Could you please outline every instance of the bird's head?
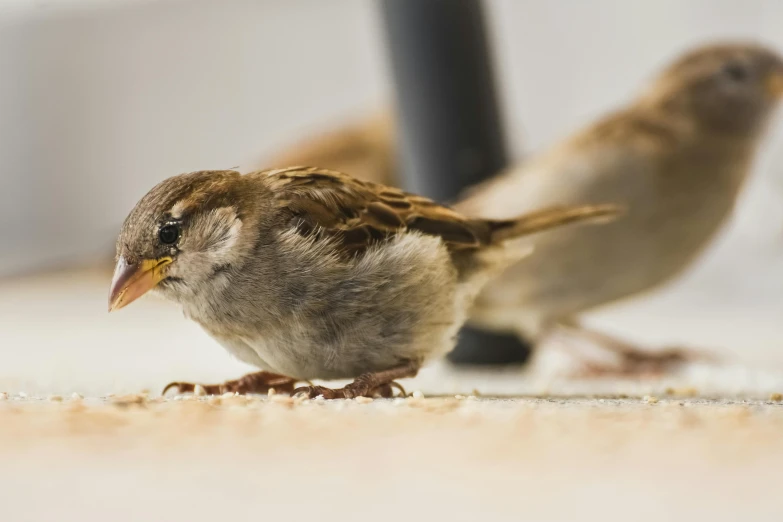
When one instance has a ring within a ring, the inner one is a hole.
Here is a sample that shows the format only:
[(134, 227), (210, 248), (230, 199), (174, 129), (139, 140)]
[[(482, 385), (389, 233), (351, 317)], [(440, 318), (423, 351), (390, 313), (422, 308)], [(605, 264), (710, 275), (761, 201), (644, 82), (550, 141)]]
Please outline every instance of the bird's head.
[(168, 297), (177, 300), (227, 271), (240, 262), (247, 251), (248, 220), (252, 218), (252, 209), (242, 175), (235, 171), (201, 171), (172, 177), (158, 184), (141, 199), (125, 220), (117, 242), (117, 261), (109, 299), (109, 311), (124, 307), (154, 288), (161, 290)]
[(684, 112), (692, 117), (697, 125), (704, 130), (730, 134), (753, 136), (763, 131), (775, 107), (783, 94), (783, 59), (773, 50), (754, 44), (731, 44), (727, 43), (701, 47), (686, 53), (662, 72), (642, 99), (642, 103)]

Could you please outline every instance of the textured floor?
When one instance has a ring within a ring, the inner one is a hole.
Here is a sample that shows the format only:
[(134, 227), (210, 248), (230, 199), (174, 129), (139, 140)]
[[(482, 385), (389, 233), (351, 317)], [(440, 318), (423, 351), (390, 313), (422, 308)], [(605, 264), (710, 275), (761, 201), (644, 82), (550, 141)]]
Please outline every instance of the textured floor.
[(677, 337), (715, 347), (725, 360), (719, 365), (693, 365), (663, 380), (621, 381), (576, 381), (563, 379), (564, 355), (555, 348), (545, 352), (530, 371), (460, 372), (437, 363), (405, 386), (418, 392), (414, 398), (372, 401), (296, 401), (283, 397), (160, 398), (156, 392), (169, 380), (220, 381), (249, 369), (231, 359), (173, 306), (149, 298), (110, 316), (105, 310), (108, 274), (98, 271), (72, 271), (0, 283), (0, 475), (0, 520), (23, 521), (76, 520), (91, 521), (182, 520), (188, 522), (241, 519), (388, 520), (520, 520), (547, 521), (780, 520), (779, 486), (783, 477), (783, 373), (770, 311), (737, 315), (715, 306), (703, 315), (677, 313), (665, 299), (643, 312), (628, 311), (594, 319), (611, 329), (620, 324), (655, 343)]
[(293, 518), (299, 520), (470, 520), (726, 520), (780, 521), (779, 485), (783, 474), (783, 406), (763, 401), (705, 401), (679, 398), (655, 399), (405, 399), (367, 403), (233, 397), (147, 403), (138, 397), (117, 397), (101, 400), (49, 402), (12, 397), (0, 405), (0, 447), (3, 520), (178, 520), (195, 521)]

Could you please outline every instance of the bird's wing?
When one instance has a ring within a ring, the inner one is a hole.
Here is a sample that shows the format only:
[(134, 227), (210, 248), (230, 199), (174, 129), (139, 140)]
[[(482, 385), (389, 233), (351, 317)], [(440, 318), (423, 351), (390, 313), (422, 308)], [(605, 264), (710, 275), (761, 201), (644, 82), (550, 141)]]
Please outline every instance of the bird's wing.
[(541, 206), (598, 203), (632, 204), (636, 207), (647, 202), (652, 204), (661, 190), (661, 173), (666, 173), (663, 164), (678, 148), (689, 140), (692, 130), (684, 123), (674, 119), (661, 120), (659, 116), (632, 111), (611, 115), (551, 149), (507, 170), (496, 177), (467, 191), (455, 206), (456, 210), (466, 215), (505, 219)]
[(373, 244), (409, 230), (413, 230), (441, 238), (451, 250), (471, 249), (490, 242), (489, 230), (483, 222), (468, 219), (460, 214), (427, 198), (407, 193), (395, 188), (358, 180), (336, 171), (312, 167), (293, 167), (263, 172), (281, 209), (290, 214), (302, 234), (313, 234), (337, 239), (344, 253), (350, 255), (363, 252)]

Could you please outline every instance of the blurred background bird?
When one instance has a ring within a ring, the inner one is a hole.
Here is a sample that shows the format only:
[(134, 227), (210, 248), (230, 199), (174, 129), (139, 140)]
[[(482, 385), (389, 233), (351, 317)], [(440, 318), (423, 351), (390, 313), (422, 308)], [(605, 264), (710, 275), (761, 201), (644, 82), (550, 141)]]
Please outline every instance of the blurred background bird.
[(783, 62), (775, 52), (753, 44), (717, 44), (690, 51), (664, 70), (635, 101), (528, 161), (471, 190), (456, 207), (464, 213), (500, 219), (541, 205), (601, 202), (627, 204), (629, 215), (601, 229), (560, 230), (537, 241), (535, 256), (511, 268), (485, 288), (477, 300), (470, 323), (492, 329), (514, 331), (537, 342), (557, 324), (618, 354), (620, 365), (590, 365), (592, 373), (619, 372), (623, 373), (658, 372), (687, 358), (687, 353), (672, 349), (643, 353), (628, 343), (579, 326), (578, 317), (583, 312), (648, 291), (675, 278), (700, 254), (728, 218), (753, 162), (754, 155), (783, 89)]
[(348, 173), (355, 178), (391, 186), (398, 186), (395, 129), (395, 121), (391, 111), (384, 109), (364, 118), (353, 120), (335, 129), (326, 129), (321, 132), (306, 136), (263, 160), (259, 167), (315, 166)]

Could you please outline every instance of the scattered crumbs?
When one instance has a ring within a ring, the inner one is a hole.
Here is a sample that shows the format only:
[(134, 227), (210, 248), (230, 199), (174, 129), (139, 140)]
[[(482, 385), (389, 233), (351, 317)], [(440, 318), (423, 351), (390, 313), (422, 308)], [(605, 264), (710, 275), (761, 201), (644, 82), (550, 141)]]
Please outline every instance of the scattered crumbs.
[(71, 400), (75, 401), (79, 401), (83, 399), (83, 396), (80, 394), (75, 392), (70, 396)]
[(424, 398), (424, 394), (419, 390), (415, 390), (417, 391), (412, 392), (411, 397), (415, 399), (422, 399)]
[(675, 396), (694, 397), (698, 395), (698, 391), (692, 387), (677, 388), (669, 387), (665, 389), (666, 395)]
[(130, 395), (116, 396), (112, 396), (111, 401), (115, 406), (122, 407), (126, 407), (132, 405), (143, 405), (146, 401), (146, 397), (142, 395), (138, 394), (132, 394)]
[(643, 401), (646, 403), (650, 404), (654, 404), (658, 402), (658, 398), (654, 396), (650, 396), (648, 395), (643, 397)]
[(461, 406), (460, 402), (451, 400), (437, 400), (431, 401), (422, 402), (421, 405), (424, 409), (426, 411), (434, 413), (442, 413), (454, 410)]
[(49, 395), (48, 398), (49, 401), (54, 402), (60, 402), (63, 400), (62, 396), (58, 395)]
[(18, 395), (19, 398), (26, 398), (28, 397), (27, 393), (23, 392), (19, 392)]
[(326, 400), (324, 396), (322, 395), (318, 395), (312, 400), (319, 402), (324, 401)]
[(269, 398), (270, 397), (275, 396), (277, 392), (276, 392), (275, 388), (271, 387), (268, 390), (267, 394)]
[(455, 394), (455, 399), (459, 400), (463, 400), (467, 398), (463, 395), (461, 395), (457, 394), (456, 396)]
[(74, 413), (78, 413), (86, 410), (86, 408), (81, 400), (76, 402), (72, 402), (68, 403), (67, 407), (67, 411), (70, 412)]
[(360, 404), (366, 404), (371, 403), (375, 400), (373, 398), (369, 397), (360, 396), (355, 398), (355, 402), (359, 403)]
[(224, 399), (227, 399), (235, 396), (235, 394), (231, 392), (227, 392), (223, 394), (220, 396)]
[(474, 395), (472, 395), (467, 397), (467, 400), (472, 401), (476, 401), (478, 400), (478, 396)]
[(196, 384), (193, 391), (193, 395), (198, 397), (207, 395), (206, 389), (201, 385), (200, 384)]
[(783, 394), (779, 393), (772, 393), (770, 396), (770, 400), (778, 402), (783, 401)]
[(252, 400), (251, 396), (247, 395), (237, 395), (231, 395), (227, 397), (221, 397), (224, 405), (229, 406), (240, 406), (244, 407), (248, 405)]
[(289, 396), (281, 395), (271, 395), (270, 398), (271, 402), (284, 405), (291, 406), (295, 405), (295, 400)]

